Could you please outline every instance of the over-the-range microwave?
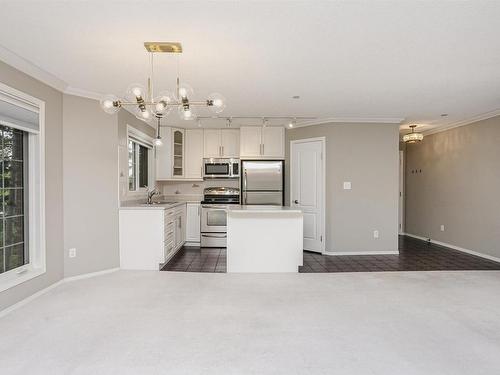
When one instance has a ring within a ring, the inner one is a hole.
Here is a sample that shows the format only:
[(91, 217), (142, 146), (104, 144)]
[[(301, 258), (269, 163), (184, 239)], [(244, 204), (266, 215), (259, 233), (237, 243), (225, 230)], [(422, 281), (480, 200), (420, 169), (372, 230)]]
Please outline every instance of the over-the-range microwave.
[(224, 178), (228, 179), (235, 178), (239, 178), (240, 174), (240, 160), (232, 158), (203, 158), (203, 179), (211, 179)]

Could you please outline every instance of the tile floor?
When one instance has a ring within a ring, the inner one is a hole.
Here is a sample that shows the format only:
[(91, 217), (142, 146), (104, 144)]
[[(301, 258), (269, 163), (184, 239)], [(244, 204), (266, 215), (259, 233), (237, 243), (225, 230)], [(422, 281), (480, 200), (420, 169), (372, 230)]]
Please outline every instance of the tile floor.
[[(345, 256), (327, 256), (306, 251), (304, 253), (304, 264), (298, 271), (304, 273), (339, 272), (366, 272), (389, 271), (427, 271), (450, 270), (500, 270), (500, 263), (492, 261), (419, 240), (404, 236), (399, 237), (399, 255), (367, 255)], [(168, 271), (199, 272), (226, 272), (226, 250), (217, 248), (184, 248), (161, 270)]]

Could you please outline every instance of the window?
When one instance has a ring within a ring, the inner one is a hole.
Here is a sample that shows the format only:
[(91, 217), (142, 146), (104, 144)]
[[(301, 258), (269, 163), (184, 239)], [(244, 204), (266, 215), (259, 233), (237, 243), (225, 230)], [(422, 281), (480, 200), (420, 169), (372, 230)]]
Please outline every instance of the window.
[(149, 186), (152, 186), (152, 176), (151, 169), (153, 159), (152, 154), (152, 145), (149, 144), (147, 140), (137, 138), (129, 134), (128, 141), (128, 190), (132, 192), (144, 190)]
[(44, 273), (46, 269), (45, 259), (44, 168), (44, 102), (16, 90), (0, 83), (0, 292)]
[(0, 203), (0, 273), (15, 269), (28, 263), (29, 259), (29, 255), (27, 243), (27, 228), (26, 201), (25, 192), (28, 191), (27, 185), (25, 162), (28, 158), (26, 145), (28, 136), (26, 132), (5, 126), (0, 124), (0, 194), (1, 198)]

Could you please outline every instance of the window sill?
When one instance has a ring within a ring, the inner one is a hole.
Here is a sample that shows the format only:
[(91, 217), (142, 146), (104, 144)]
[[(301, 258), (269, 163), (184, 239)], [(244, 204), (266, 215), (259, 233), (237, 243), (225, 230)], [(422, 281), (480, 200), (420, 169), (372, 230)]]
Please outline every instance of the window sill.
[(27, 265), (22, 267), (0, 274), (0, 292), (2, 292), (44, 274), (46, 272), (45, 268), (35, 268), (31, 265)]

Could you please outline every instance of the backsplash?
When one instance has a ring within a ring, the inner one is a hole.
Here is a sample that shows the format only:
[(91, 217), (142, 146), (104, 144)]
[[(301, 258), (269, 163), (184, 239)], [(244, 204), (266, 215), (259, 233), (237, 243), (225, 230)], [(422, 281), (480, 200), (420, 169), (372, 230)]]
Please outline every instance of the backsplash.
[(158, 181), (157, 186), (158, 188), (164, 196), (179, 195), (203, 195), (203, 189), (207, 187), (221, 186), (228, 187), (240, 187), (240, 183), (239, 179), (235, 180), (228, 180), (222, 179), (220, 180), (211, 180), (195, 182), (183, 181)]

